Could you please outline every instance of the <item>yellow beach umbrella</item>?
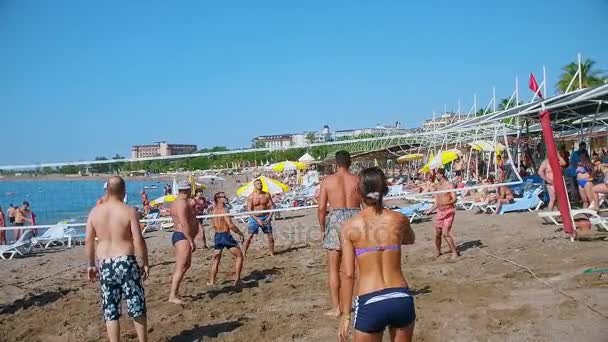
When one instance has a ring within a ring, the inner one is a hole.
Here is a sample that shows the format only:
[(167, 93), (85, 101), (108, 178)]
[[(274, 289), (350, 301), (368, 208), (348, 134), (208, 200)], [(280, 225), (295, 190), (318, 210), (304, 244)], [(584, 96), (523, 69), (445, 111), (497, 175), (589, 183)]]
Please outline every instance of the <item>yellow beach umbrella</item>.
[(150, 205), (153, 206), (170, 203), (176, 200), (177, 196), (178, 195), (166, 195), (161, 197), (160, 197), (150, 202)]
[(501, 152), (505, 150), (505, 146), (502, 144), (497, 142), (495, 143), (490, 141), (484, 140), (478, 140), (468, 144), (473, 150), (487, 152)]
[(395, 160), (399, 163), (403, 163), (409, 161), (419, 160), (423, 158), (423, 154), (417, 153), (413, 154), (409, 154), (401, 156)]
[(423, 166), (419, 172), (423, 173), (427, 173), (431, 170), (437, 169), (442, 167), (447, 164), (459, 158), (461, 154), (460, 150), (453, 149), (440, 152), (428, 162)]
[(248, 196), (254, 192), (254, 182), (259, 179), (262, 183), (262, 190), (271, 194), (275, 194), (289, 191), (289, 187), (286, 185), (276, 180), (262, 176), (240, 187), (237, 191), (237, 196)]
[(308, 168), (308, 165), (304, 163), (300, 162), (289, 161), (286, 161), (277, 163), (271, 165), (271, 169), (276, 172), (290, 171), (297, 170), (304, 170)]

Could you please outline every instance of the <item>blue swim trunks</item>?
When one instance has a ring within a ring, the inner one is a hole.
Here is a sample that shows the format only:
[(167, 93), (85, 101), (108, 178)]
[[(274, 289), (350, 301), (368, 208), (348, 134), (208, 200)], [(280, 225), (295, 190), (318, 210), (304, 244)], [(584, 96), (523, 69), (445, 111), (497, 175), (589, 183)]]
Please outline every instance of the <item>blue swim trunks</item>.
[(414, 299), (407, 288), (387, 288), (381, 290), (358, 296), (356, 300), (353, 324), (356, 330), (367, 333), (379, 333), (384, 331), (386, 327), (399, 328), (403, 328), (408, 326), (415, 321), (416, 317), (414, 303)]
[[(258, 234), (260, 227), (262, 231), (262, 232), (266, 234), (272, 234), (272, 227), (271, 222), (266, 223), (268, 224), (262, 225), (258, 224), (256, 220), (251, 217), (248, 220), (248, 230), (250, 234)], [(262, 222), (268, 218), (268, 215), (265, 215), (261, 216), (256, 217)]]
[(187, 240), (186, 235), (181, 232), (175, 231), (174, 233), (173, 231), (172, 238), (171, 236), (173, 247), (179, 241), (183, 240)]
[(236, 241), (230, 233), (231, 232), (222, 232), (220, 233), (215, 233), (214, 238), (214, 249), (218, 250), (225, 249), (223, 248), (229, 249), (237, 247), (238, 245)]

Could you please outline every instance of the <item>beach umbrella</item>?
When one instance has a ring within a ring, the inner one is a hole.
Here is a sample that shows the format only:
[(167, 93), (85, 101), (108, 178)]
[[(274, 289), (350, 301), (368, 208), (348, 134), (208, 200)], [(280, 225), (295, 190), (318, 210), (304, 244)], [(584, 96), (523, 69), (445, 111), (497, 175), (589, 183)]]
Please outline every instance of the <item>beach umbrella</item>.
[(505, 146), (502, 144), (497, 142), (493, 142), (485, 140), (478, 140), (468, 144), (473, 150), (487, 152), (501, 152), (505, 150)]
[(177, 196), (175, 195), (167, 195), (160, 197), (150, 202), (150, 206), (154, 206), (162, 204), (167, 204), (172, 202), (176, 200)]
[(306, 153), (298, 159), (298, 161), (307, 164), (305, 163), (310, 163), (315, 162), (314, 156), (313, 158), (309, 153)]
[(409, 154), (402, 156), (398, 157), (396, 161), (399, 163), (403, 163), (409, 161), (419, 160), (423, 158), (423, 154), (417, 153), (413, 154)]
[(435, 170), (440, 168), (449, 163), (459, 158), (461, 154), (460, 150), (453, 149), (449, 150), (443, 151), (440, 152), (426, 163), (419, 172), (423, 173), (427, 173), (431, 170)]
[(277, 163), (271, 165), (272, 170), (276, 172), (290, 171), (297, 170), (303, 170), (307, 169), (307, 165), (301, 162), (285, 161)]
[(263, 186), (262, 190), (271, 194), (275, 194), (289, 191), (289, 187), (286, 185), (276, 180), (262, 176), (240, 187), (237, 191), (237, 196), (248, 196), (255, 191), (254, 184), (255, 180), (261, 180)]

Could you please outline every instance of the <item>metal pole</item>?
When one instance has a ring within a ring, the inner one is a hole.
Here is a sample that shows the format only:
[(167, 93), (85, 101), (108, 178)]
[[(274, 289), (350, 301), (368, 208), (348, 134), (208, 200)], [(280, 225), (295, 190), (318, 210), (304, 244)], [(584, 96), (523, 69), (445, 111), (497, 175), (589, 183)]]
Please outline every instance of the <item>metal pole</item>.
[(493, 86), (493, 100), (492, 98), (493, 104), (493, 112), (496, 112), (496, 88), (497, 87)]
[(548, 95), (547, 93), (546, 86), (547, 82), (546, 75), (546, 68), (543, 64), (543, 88), (544, 96), (546, 99)]
[(518, 78), (516, 75), (515, 84), (515, 94), (516, 104), (514, 105), (518, 106), (519, 104), (519, 99), (518, 95), (519, 89), (518, 82)]
[(477, 116), (477, 97), (475, 93), (474, 96), (474, 117)]
[(583, 89), (582, 71), (582, 66), (581, 55), (582, 54), (578, 53), (578, 67), (579, 85), (579, 89)]

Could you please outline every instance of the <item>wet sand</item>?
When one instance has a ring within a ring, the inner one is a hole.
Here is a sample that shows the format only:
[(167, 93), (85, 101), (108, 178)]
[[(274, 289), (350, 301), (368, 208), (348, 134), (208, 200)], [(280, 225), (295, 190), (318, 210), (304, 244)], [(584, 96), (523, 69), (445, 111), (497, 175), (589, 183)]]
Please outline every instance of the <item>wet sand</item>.
[[(534, 213), (509, 214), (502, 216), (478, 215), (467, 212), (456, 212), (455, 231), (463, 256), (452, 262), (447, 254), (433, 261), (433, 227), (430, 221), (413, 224), (417, 239), (415, 245), (403, 247), (403, 263), (406, 275), (416, 296), (417, 319), (415, 333), (415, 341), (608, 341), (608, 319), (587, 308), (584, 303), (608, 316), (608, 274), (582, 274), (586, 268), (608, 268), (608, 236), (597, 234), (584, 241), (570, 243), (554, 226), (544, 225)], [(151, 276), (145, 284), (147, 297), (150, 341), (335, 341), (338, 321), (321, 315), (328, 307), (325, 252), (321, 247), (315, 210), (293, 212), (289, 218), (274, 221), (278, 255), (273, 257), (266, 256), (266, 242), (262, 238), (254, 240), (243, 270), (243, 285), (236, 287), (231, 286), (233, 258), (224, 252), (217, 287), (206, 286), (212, 250), (198, 249), (182, 286), (182, 293), (188, 303), (180, 307), (166, 302), (173, 264), (169, 232), (153, 232), (145, 236), (150, 250)], [(30, 257), (0, 262), (0, 341), (105, 341), (105, 328), (102, 321), (98, 285), (86, 283), (84, 272), (84, 247), (69, 249), (56, 248), (38, 252)], [(538, 282), (527, 272), (506, 262), (490, 257), (482, 252), (495, 254), (531, 268), (538, 277), (577, 299), (572, 300)], [(134, 329), (126, 316), (121, 319), (124, 341), (136, 341)]]

